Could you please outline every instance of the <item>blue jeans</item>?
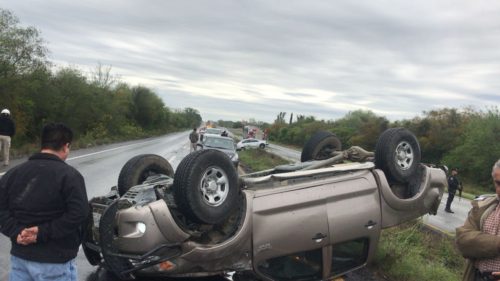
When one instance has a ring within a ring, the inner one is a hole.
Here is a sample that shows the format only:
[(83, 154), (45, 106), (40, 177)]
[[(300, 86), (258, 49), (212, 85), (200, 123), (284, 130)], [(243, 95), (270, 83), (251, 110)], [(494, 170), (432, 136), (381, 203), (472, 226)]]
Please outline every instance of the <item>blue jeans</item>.
[(48, 280), (55, 281), (77, 281), (77, 272), (75, 258), (65, 263), (43, 263), (25, 260), (11, 255), (11, 270), (9, 276), (9, 281), (44, 281)]

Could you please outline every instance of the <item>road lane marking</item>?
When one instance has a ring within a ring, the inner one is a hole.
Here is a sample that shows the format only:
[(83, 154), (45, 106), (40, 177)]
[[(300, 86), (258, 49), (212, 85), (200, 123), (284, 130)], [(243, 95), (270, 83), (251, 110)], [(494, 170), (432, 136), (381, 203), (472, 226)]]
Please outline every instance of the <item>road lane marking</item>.
[(171, 163), (176, 159), (176, 155), (175, 155), (169, 159), (168, 160), (169, 163)]
[(103, 153), (120, 149), (141, 144), (144, 144), (158, 140), (156, 139), (154, 140), (152, 140), (144, 142), (131, 144), (114, 148), (104, 150), (96, 152), (78, 156), (69, 158), (68, 157), (67, 161), (73, 160), (86, 157)]
[[(112, 151), (129, 147), (137, 145), (144, 144), (155, 141), (158, 139), (153, 139), (155, 140), (152, 140), (144, 142), (131, 144), (113, 148), (95, 152), (78, 156), (68, 158), (68, 159), (65, 160), (68, 161), (86, 157)], [(7, 171), (0, 173), (0, 177), (4, 175)]]

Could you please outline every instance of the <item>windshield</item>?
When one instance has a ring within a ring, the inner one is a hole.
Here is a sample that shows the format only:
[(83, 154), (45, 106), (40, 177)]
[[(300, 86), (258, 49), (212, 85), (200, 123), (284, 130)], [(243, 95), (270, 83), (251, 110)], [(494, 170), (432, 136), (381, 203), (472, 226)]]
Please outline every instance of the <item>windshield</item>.
[(213, 138), (207, 137), (205, 141), (204, 140), (204, 145), (208, 147), (219, 148), (225, 149), (234, 150), (234, 142), (230, 139), (217, 138)]
[(206, 129), (205, 133), (208, 134), (215, 134), (219, 135), (223, 132), (222, 131), (221, 129), (211, 128), (207, 128), (209, 129)]

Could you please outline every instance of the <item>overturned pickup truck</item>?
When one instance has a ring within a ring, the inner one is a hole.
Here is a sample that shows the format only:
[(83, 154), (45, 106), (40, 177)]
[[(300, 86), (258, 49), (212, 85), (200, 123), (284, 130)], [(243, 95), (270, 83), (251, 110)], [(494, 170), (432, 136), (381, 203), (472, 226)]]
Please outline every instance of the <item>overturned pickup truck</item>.
[(404, 128), (391, 128), (379, 137), (374, 154), (355, 146), (343, 151), (339, 139), (329, 132), (318, 132), (305, 144), (301, 157), (302, 163), (278, 166), (272, 169), (239, 176), (227, 155), (215, 150), (204, 150), (191, 153), (182, 160), (175, 173), (167, 160), (155, 155), (139, 155), (128, 161), (121, 170), (117, 186), (106, 196), (94, 198), (90, 201), (92, 217), (85, 232), (83, 248), (89, 262), (94, 265), (100, 264), (122, 279), (132, 279), (136, 276), (191, 277), (217, 275), (233, 272), (232, 280), (328, 280), (364, 266), (373, 256), (378, 243), (381, 229), (397, 225), (428, 213), (436, 214), (447, 180), (444, 171), (420, 163), (420, 147), (414, 135)]

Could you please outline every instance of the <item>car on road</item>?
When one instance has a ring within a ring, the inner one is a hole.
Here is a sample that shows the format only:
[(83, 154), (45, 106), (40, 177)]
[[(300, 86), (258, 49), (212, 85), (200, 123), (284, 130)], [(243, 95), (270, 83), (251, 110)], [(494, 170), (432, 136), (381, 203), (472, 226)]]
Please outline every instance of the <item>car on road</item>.
[(233, 138), (220, 136), (218, 135), (206, 134), (202, 140), (197, 145), (198, 149), (202, 150), (205, 149), (213, 149), (218, 150), (226, 154), (231, 160), (234, 166), (238, 168), (239, 160), (239, 156), (236, 150)]
[(221, 128), (208, 128), (206, 129), (204, 134), (207, 135), (207, 134), (210, 135), (218, 135), (220, 136), (224, 130)]
[(238, 142), (236, 146), (236, 149), (239, 150), (244, 150), (248, 148), (258, 148), (265, 149), (268, 144), (266, 140), (260, 140), (252, 138), (247, 138), (249, 139), (244, 139)]
[(83, 248), (89, 262), (94, 265), (100, 264), (122, 279), (130, 279), (136, 276), (157, 277), (188, 277), (222, 275), (233, 271), (232, 279), (236, 281), (265, 280), (329, 280), (364, 266), (373, 258), (382, 230), (414, 219), (428, 213), (436, 214), (446, 184), (446, 176), (443, 170), (420, 163), (421, 155), (418, 141), (411, 132), (403, 128), (391, 128), (380, 135), (374, 153), (358, 147), (341, 150), (341, 142), (331, 132), (318, 132), (307, 141), (302, 151), (300, 163), (283, 165), (267, 170), (239, 176), (229, 158), (221, 152), (213, 149), (195, 151), (184, 158), (174, 172), (167, 160), (157, 155), (139, 155), (129, 160), (120, 171), (117, 187), (113, 187), (108, 195), (91, 199), (91, 218), (84, 232)]

